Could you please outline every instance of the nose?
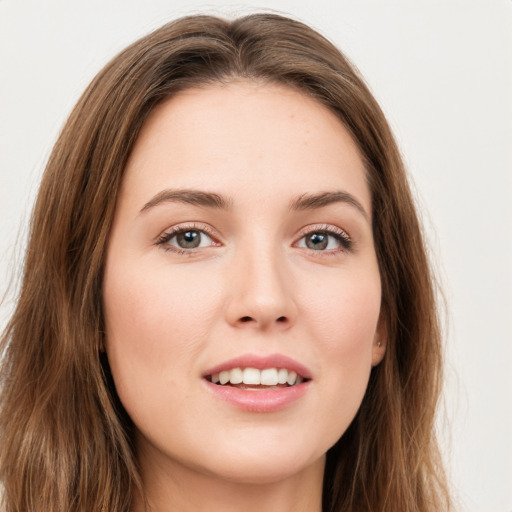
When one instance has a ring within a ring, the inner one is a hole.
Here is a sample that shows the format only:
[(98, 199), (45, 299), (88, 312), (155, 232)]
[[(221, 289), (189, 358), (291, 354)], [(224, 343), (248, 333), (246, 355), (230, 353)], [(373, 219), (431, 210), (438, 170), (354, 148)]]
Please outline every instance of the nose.
[(287, 263), (277, 250), (258, 251), (251, 250), (240, 252), (235, 258), (229, 273), (229, 300), (226, 312), (228, 323), (237, 328), (252, 328), (262, 330), (287, 330), (295, 323), (297, 316), (297, 307), (293, 291), (293, 282), (290, 271), (287, 267)]

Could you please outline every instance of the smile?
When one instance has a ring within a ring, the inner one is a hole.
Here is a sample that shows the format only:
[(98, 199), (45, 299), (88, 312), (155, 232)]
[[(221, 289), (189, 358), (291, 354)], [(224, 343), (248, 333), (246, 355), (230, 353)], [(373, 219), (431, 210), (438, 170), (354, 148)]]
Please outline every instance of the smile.
[(267, 389), (272, 386), (278, 389), (283, 387), (299, 385), (307, 379), (293, 370), (285, 368), (268, 368), (260, 369), (249, 367), (243, 368), (237, 367), (209, 375), (205, 378), (214, 384), (235, 386), (246, 389)]
[(306, 367), (297, 361), (281, 354), (273, 354), (264, 356), (252, 354), (247, 354), (214, 366), (203, 374), (203, 381), (207, 390), (211, 395), (229, 405), (247, 412), (256, 413), (268, 413), (286, 409), (306, 395), (312, 384), (312, 372)]

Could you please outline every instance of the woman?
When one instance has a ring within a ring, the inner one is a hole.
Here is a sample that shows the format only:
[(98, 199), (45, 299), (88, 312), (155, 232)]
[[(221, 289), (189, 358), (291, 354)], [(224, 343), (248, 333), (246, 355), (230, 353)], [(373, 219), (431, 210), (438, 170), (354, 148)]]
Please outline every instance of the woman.
[(383, 114), (361, 79), (340, 52), (316, 32), (298, 22), (275, 15), (252, 15), (232, 21), (198, 15), (172, 22), (132, 45), (107, 65), (84, 93), (66, 124), (50, 158), (35, 207), (19, 303), (3, 338), (0, 468), (5, 510), (144, 511), (223, 509), (227, 510), (424, 511), (449, 509), (449, 501), (435, 440), (434, 415), (440, 388), (441, 350), (432, 279), (419, 225), (399, 153)]

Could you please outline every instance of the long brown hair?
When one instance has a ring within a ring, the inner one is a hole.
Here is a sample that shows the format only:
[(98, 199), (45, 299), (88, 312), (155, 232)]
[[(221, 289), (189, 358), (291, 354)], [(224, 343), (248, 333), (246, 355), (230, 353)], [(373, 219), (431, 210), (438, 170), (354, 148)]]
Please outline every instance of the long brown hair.
[(324, 512), (419, 512), (448, 510), (449, 499), (436, 441), (434, 419), (441, 383), (441, 344), (433, 278), (404, 167), (390, 128), (366, 85), (341, 52), (319, 34), (302, 23), (273, 14), (255, 14), (230, 21), (210, 16), (190, 16), (170, 23), (134, 43), (111, 61), (90, 84), (68, 119), (48, 161), (33, 215), (18, 305), (2, 338), (0, 434), (0, 473), (5, 511), (128, 511), (133, 490), (141, 487), (132, 442), (132, 424), (119, 402), (102, 348), (104, 333), (101, 292), (104, 257), (119, 188), (129, 153), (148, 114), (161, 100), (186, 88), (239, 79), (286, 84), (303, 92), (330, 108), (352, 134), (364, 158), (373, 201), (373, 232), (382, 281), (382, 316), (387, 332), (387, 351), (383, 362), (372, 371), (366, 395), (355, 420), (327, 455), (323, 504)]

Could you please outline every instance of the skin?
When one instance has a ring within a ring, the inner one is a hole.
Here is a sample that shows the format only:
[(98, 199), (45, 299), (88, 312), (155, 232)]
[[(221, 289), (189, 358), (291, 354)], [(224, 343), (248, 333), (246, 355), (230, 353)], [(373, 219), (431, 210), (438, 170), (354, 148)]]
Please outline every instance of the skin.
[[(157, 106), (145, 123), (127, 165), (108, 247), (103, 290), (108, 356), (119, 397), (136, 426), (136, 448), (147, 498), (152, 511), (211, 511), (320, 511), (325, 454), (346, 430), (360, 406), (372, 367), (381, 362), (386, 344), (379, 325), (381, 285), (371, 228), (371, 197), (358, 148), (340, 121), (326, 108), (300, 92), (283, 86), (240, 81), (185, 91)], [(246, 354), (284, 354), (309, 368), (312, 378), (303, 397), (275, 412), (249, 412), (217, 398), (206, 390), (203, 372), (222, 362)], [(226, 198), (227, 209), (173, 200), (157, 202), (158, 194), (167, 189), (212, 192)], [(341, 191), (354, 199), (331, 202), (321, 207), (294, 209), (289, 206), (303, 195)], [(200, 248), (182, 249), (176, 236), (161, 243), (173, 228), (195, 229), (201, 238)], [(327, 247), (308, 246), (314, 232), (326, 235), (325, 229), (334, 230)], [(339, 243), (339, 234), (350, 237), (350, 249)], [(143, 510), (141, 497), (135, 496), (133, 511)]]

